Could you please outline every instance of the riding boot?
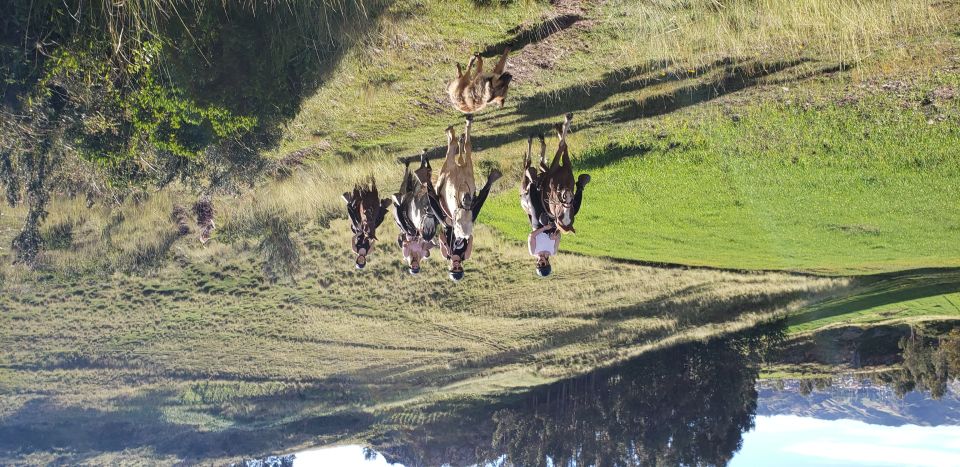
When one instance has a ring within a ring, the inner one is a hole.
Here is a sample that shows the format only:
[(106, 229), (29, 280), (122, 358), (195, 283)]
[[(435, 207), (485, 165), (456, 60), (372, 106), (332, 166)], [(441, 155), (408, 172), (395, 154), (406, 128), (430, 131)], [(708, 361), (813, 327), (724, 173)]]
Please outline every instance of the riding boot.
[(591, 178), (589, 174), (581, 174), (578, 178), (576, 184), (578, 191), (583, 189), (591, 180)]
[(491, 186), (494, 182), (502, 177), (502, 173), (497, 169), (495, 168), (491, 170), (491, 171), (488, 175), (487, 184)]

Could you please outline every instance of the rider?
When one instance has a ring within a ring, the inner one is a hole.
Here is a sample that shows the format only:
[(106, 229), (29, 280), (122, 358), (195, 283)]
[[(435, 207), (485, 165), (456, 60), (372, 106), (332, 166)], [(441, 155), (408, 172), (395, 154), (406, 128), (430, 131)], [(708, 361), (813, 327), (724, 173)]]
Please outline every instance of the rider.
[(530, 254), (538, 259), (536, 267), (537, 273), (540, 277), (545, 277), (551, 274), (552, 269), (550, 263), (549, 258), (556, 255), (558, 251), (560, 239), (560, 233), (553, 223), (549, 223), (531, 232), (528, 238), (528, 249)]
[(375, 215), (372, 219), (373, 225), (364, 226), (360, 217), (359, 207), (361, 200), (360, 186), (356, 186), (352, 192), (347, 192), (343, 193), (342, 197), (347, 204), (347, 210), (351, 223), (351, 228), (353, 235), (351, 241), (351, 249), (357, 255), (355, 263), (357, 269), (363, 269), (366, 264), (366, 258), (371, 252), (377, 239), (374, 233), (376, 229), (383, 222), (390, 200), (382, 199)]
[[(533, 136), (528, 137), (528, 150), (524, 160), (525, 168), (521, 182), (521, 205), (527, 212), (531, 225), (532, 232), (528, 236), (528, 252), (537, 259), (536, 267), (537, 273), (540, 277), (546, 277), (553, 271), (549, 261), (550, 256), (555, 256), (558, 251), (561, 233), (556, 224), (551, 218), (543, 203), (541, 186), (544, 175), (548, 169), (542, 160), (540, 164), (541, 172), (534, 167), (530, 159), (530, 151)], [(571, 204), (572, 212), (571, 217), (576, 215), (581, 206), (584, 186), (590, 181), (590, 176), (586, 174), (581, 174), (576, 183), (576, 192)], [(543, 148), (544, 137), (541, 132), (538, 137)]]
[[(442, 256), (450, 262), (449, 277), (455, 281), (460, 281), (464, 275), (463, 262), (471, 257), (473, 246), (473, 237), (461, 238), (455, 236), (452, 226), (454, 221), (450, 215), (446, 213), (440, 202), (435, 189), (431, 181), (431, 169), (428, 164), (415, 171), (418, 178), (426, 187), (431, 210), (436, 217), (444, 223), (444, 235), (439, 237)], [(492, 169), (488, 176), (485, 184), (473, 200), (470, 206), (472, 221), (476, 220), (494, 182), (502, 176), (501, 172), (496, 169)]]

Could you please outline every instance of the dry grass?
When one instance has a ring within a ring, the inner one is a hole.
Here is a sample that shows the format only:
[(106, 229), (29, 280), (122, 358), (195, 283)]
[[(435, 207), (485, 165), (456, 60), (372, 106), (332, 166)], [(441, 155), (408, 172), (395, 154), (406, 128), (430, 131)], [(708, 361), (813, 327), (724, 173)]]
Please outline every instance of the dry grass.
[[(742, 274), (705, 270), (665, 270), (569, 255), (558, 258), (556, 278), (538, 280), (522, 247), (497, 238), (486, 229), (478, 229), (476, 257), (468, 264), (466, 281), (453, 285), (444, 277), (441, 263), (429, 261), (420, 277), (412, 278), (401, 269), (395, 247), (381, 244), (362, 273), (352, 270), (345, 220), (333, 220), (329, 229), (311, 223), (293, 236), (305, 246), (297, 279), (270, 284), (261, 272), (255, 245), (242, 241), (201, 246), (191, 237), (176, 240), (171, 249), (174, 261), (163, 263), (150, 274), (114, 273), (104, 280), (87, 276), (51, 277), (42, 273), (3, 286), (0, 344), (6, 349), (0, 362), (3, 416), (43, 418), (43, 410), (32, 416), (17, 411), (43, 393), (45, 407), (99, 407), (103, 410), (126, 410), (133, 401), (150, 394), (169, 394), (156, 402), (162, 421), (213, 430), (252, 423), (267, 424), (330, 412), (348, 406), (393, 402), (433, 392), (436, 387), (456, 383), (456, 391), (495, 391), (497, 375), (536, 375), (530, 382), (580, 372), (680, 339), (698, 339), (768, 320), (803, 302), (843, 291), (847, 281), (780, 274)], [(337, 397), (322, 388), (345, 382), (357, 387), (379, 387), (376, 396)], [(195, 399), (197, 384), (206, 381), (224, 385), (218, 396)], [(397, 229), (388, 223), (382, 238), (393, 236)], [(307, 395), (305, 399), (291, 396), (291, 391)], [(138, 381), (134, 387), (120, 381)]]
[(944, 24), (933, 0), (759, 0), (707, 0), (687, 1), (665, 0), (638, 2), (620, 0), (613, 2), (609, 9), (603, 8), (603, 22), (622, 27), (623, 43), (619, 45), (622, 57), (646, 57), (698, 65), (706, 64), (722, 58), (777, 57), (805, 56), (831, 62), (851, 64), (859, 63), (876, 51), (910, 38), (923, 37), (943, 28)]

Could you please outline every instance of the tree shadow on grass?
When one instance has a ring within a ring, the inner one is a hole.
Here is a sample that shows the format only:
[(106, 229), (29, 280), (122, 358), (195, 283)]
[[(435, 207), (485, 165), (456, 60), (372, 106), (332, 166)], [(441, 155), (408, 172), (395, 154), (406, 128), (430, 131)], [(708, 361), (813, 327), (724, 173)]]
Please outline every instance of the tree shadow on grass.
[(238, 114), (255, 117), (265, 145), (274, 144), (281, 133), (280, 128), (299, 113), (303, 102), (317, 91), (331, 75), (347, 52), (369, 31), (375, 28), (379, 17), (386, 13), (393, 0), (365, 0), (340, 4), (332, 2), (305, 2), (289, 5), (254, 6), (226, 3), (221, 7), (187, 9), (179, 20), (170, 22), (160, 32), (161, 38), (174, 45), (164, 66), (169, 77), (200, 102), (226, 108)]
[(892, 275), (887, 274), (859, 279), (872, 282), (858, 295), (829, 302), (819, 307), (812, 308), (802, 313), (791, 316), (789, 325), (794, 326), (822, 319), (858, 312), (872, 308), (960, 291), (960, 269), (942, 271), (909, 271)]
[(698, 83), (680, 88), (669, 93), (661, 94), (637, 101), (632, 100), (611, 105), (608, 109), (610, 113), (599, 120), (603, 122), (619, 123), (642, 118), (648, 118), (674, 112), (681, 109), (715, 99), (719, 97), (759, 85), (764, 77), (793, 68), (807, 61), (799, 59), (791, 61), (783, 61), (763, 64), (749, 63), (733, 63), (726, 65), (718, 78), (711, 81)]
[[(691, 79), (717, 68), (723, 67), (718, 77), (708, 81), (702, 81), (639, 100), (630, 100), (603, 106), (599, 109), (600, 115), (586, 122), (574, 120), (575, 130), (592, 128), (610, 124), (664, 115), (762, 84), (764, 78), (787, 70), (806, 62), (802, 59), (790, 61), (767, 63), (740, 63), (723, 60), (696, 70), (689, 75)], [(610, 80), (597, 95), (590, 96), (577, 87), (560, 92), (586, 98), (578, 103), (575, 98), (569, 106), (564, 100), (548, 107), (540, 105), (528, 109), (520, 121), (528, 121), (560, 116), (567, 112), (592, 109), (608, 97), (641, 89), (655, 82), (673, 81), (684, 78), (662, 77), (633, 84), (628, 84), (632, 77), (628, 75), (620, 81)], [(474, 152), (526, 139), (530, 135), (547, 130), (544, 124), (515, 125), (512, 131), (506, 133), (473, 135)]]
[(147, 448), (158, 457), (175, 456), (187, 462), (218, 458), (245, 457), (249, 455), (281, 451), (312, 441), (318, 437), (337, 438), (366, 429), (374, 422), (374, 415), (357, 412), (348, 412), (308, 418), (268, 428), (258, 429), (231, 428), (219, 431), (205, 431), (191, 425), (174, 423), (167, 420), (161, 410), (175, 395), (168, 391), (159, 391), (124, 401), (121, 410), (108, 411), (91, 408), (61, 406), (44, 399), (31, 400), (16, 413), (4, 418), (0, 425), (0, 461), (13, 461), (27, 455), (43, 453), (61, 455), (57, 463), (77, 464), (103, 454), (121, 452), (128, 449)]
[(609, 143), (602, 148), (590, 150), (579, 157), (576, 161), (577, 168), (584, 171), (602, 168), (620, 161), (627, 158), (636, 157), (642, 157), (652, 149), (647, 145), (630, 143), (626, 144), (618, 143)]
[[(472, 139), (474, 152), (510, 144), (549, 130), (547, 125), (540, 123), (522, 123), (557, 118), (568, 112), (578, 112), (596, 109), (598, 116), (588, 121), (574, 120), (574, 129), (579, 130), (663, 115), (763, 84), (768, 77), (794, 68), (809, 61), (804, 59), (766, 63), (737, 61), (732, 59), (723, 59), (688, 71), (684, 74), (661, 74), (655, 77), (650, 74), (664, 69), (671, 64), (664, 62), (651, 62), (642, 66), (625, 68), (605, 74), (601, 79), (584, 85), (572, 86), (559, 91), (540, 93), (520, 103), (515, 113), (520, 116), (518, 126), (507, 122), (492, 123), (505, 114), (487, 117), (481, 120), (491, 121), (490, 129), (511, 128), (506, 132), (473, 134)], [(605, 105), (604, 101), (622, 94), (635, 92), (658, 84), (693, 80), (692, 84), (638, 100), (627, 100)], [(831, 66), (824, 68), (797, 74), (777, 80), (777, 84), (797, 81), (828, 73), (849, 69), (845, 67)], [(428, 159), (444, 158), (446, 150), (445, 145), (427, 149)], [(419, 155), (399, 159), (400, 163), (417, 160)], [(705, 81), (696, 80), (713, 73), (718, 75)]]
[(514, 37), (488, 46), (479, 53), (484, 58), (489, 58), (502, 54), (504, 50), (508, 47), (515, 51), (523, 48), (528, 45), (540, 42), (551, 36), (572, 26), (585, 18), (576, 14), (563, 14), (548, 19), (540, 23), (525, 29), (515, 28), (509, 32), (515, 33)]
[(577, 112), (593, 108), (616, 95), (635, 92), (645, 88), (668, 82), (699, 78), (718, 68), (735, 64), (734, 59), (726, 58), (688, 70), (685, 74), (668, 73), (662, 72), (674, 64), (668, 60), (653, 60), (638, 66), (624, 67), (605, 73), (600, 79), (583, 84), (572, 86), (556, 91), (540, 92), (518, 103), (516, 113), (520, 116), (519, 121), (532, 121), (561, 116), (568, 112)]

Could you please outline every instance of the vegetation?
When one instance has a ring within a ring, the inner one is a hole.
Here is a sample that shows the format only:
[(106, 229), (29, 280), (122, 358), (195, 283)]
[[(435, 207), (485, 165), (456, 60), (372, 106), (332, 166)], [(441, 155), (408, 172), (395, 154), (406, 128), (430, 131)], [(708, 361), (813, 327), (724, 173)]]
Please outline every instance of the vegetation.
[(904, 321), (913, 322), (932, 319), (955, 319), (960, 317), (960, 274), (955, 270), (936, 271), (925, 270), (895, 274), (881, 275), (860, 280), (850, 295), (830, 300), (808, 307), (789, 318), (790, 332), (803, 333), (840, 324), (871, 324), (883, 322)]
[[(578, 217), (578, 233), (563, 240), (565, 249), (587, 254), (648, 261), (738, 268), (802, 270), (833, 274), (859, 274), (924, 267), (960, 265), (960, 243), (954, 241), (960, 225), (960, 212), (955, 201), (960, 195), (960, 160), (953, 150), (960, 145), (960, 106), (951, 105), (951, 118), (930, 125), (923, 109), (902, 107), (902, 100), (872, 95), (855, 104), (836, 104), (791, 90), (776, 103), (722, 108), (689, 116), (661, 119), (651, 128), (598, 141), (579, 154), (578, 169), (591, 174), (596, 182), (588, 186), (584, 214)], [(516, 222), (517, 194), (509, 192), (492, 203), (487, 220), (501, 231), (518, 240), (527, 236), (526, 225)], [(919, 94), (905, 104), (918, 107), (923, 97)]]

